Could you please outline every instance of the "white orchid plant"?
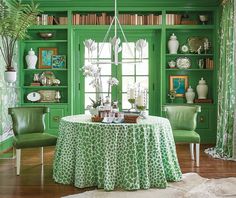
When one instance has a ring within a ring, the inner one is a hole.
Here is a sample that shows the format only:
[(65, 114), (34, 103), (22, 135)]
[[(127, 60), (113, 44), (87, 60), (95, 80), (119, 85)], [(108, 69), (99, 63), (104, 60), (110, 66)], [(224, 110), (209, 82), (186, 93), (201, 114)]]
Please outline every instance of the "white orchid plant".
[(108, 96), (109, 98), (110, 91), (112, 86), (116, 85), (116, 87), (119, 83), (120, 82), (116, 79), (118, 78), (112, 77), (111, 76), (107, 82), (108, 84)]
[[(86, 77), (90, 77), (93, 79), (89, 82), (89, 86), (90, 85), (96, 89), (96, 101), (91, 100), (93, 103), (92, 107), (91, 105), (88, 106), (87, 109), (92, 109), (90, 108), (94, 107), (94, 104), (101, 104), (101, 99), (102, 97), (100, 93), (104, 92), (103, 91), (102, 87), (101, 74), (101, 69), (99, 66), (91, 65), (87, 65), (82, 67), (83, 75)], [(108, 86), (108, 96), (109, 98), (111, 88), (112, 86), (120, 84), (119, 83), (119, 81), (114, 77), (110, 77), (108, 81), (107, 80)]]

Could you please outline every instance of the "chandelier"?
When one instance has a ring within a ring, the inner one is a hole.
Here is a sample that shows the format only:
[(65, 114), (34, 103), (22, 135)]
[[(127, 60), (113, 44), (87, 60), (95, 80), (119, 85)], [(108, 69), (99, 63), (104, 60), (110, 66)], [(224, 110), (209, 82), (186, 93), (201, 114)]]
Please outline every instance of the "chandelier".
[[(114, 37), (109, 39), (109, 43), (111, 43), (111, 47), (114, 55), (111, 61), (98, 60), (97, 58), (93, 58), (92, 56), (93, 52), (97, 49), (95, 40), (90, 39), (84, 40), (84, 44), (88, 51), (88, 64), (90, 65), (109, 64), (113, 64), (117, 66), (120, 64), (127, 63), (141, 63), (143, 60), (143, 50), (146, 46), (148, 42), (144, 39), (140, 39), (136, 41), (135, 46), (136, 51), (139, 55), (135, 57), (134, 53), (133, 53), (125, 35), (118, 18), (117, 9), (117, 0), (115, 0), (115, 11), (113, 19), (112, 19), (108, 29), (103, 40), (101, 47), (99, 50), (99, 58), (101, 54), (105, 43), (108, 42), (108, 37), (112, 28), (113, 24), (114, 26)], [(123, 38), (126, 43), (128, 50), (132, 57), (134, 61), (123, 61), (119, 62), (118, 57), (119, 57), (119, 53), (122, 52), (122, 45), (121, 40), (118, 36), (117, 31), (118, 33), (118, 28), (119, 28), (122, 34)]]

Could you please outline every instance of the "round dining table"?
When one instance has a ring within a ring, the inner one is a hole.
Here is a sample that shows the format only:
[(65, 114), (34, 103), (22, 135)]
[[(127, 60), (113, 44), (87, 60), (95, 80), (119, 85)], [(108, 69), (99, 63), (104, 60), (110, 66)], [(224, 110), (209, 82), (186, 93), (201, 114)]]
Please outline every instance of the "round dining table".
[(55, 182), (63, 184), (70, 184), (80, 188), (95, 186), (109, 191), (117, 188), (121, 188), (127, 190), (145, 189), (152, 188), (166, 188), (168, 182), (181, 181), (182, 175), (177, 156), (175, 144), (170, 123), (166, 118), (153, 116), (149, 116), (145, 119), (138, 119), (137, 123), (101, 123), (91, 121), (91, 116), (87, 115), (75, 115), (64, 117), (60, 121), (58, 138), (55, 151), (53, 165), (53, 178)]

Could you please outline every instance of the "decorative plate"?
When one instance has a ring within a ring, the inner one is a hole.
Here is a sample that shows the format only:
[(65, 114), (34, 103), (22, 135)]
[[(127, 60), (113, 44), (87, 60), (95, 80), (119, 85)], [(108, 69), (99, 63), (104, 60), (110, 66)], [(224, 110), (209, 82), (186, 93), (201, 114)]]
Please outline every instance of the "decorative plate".
[(189, 51), (189, 47), (186, 45), (182, 45), (181, 48), (181, 52), (183, 53), (187, 53)]
[(27, 99), (32, 102), (36, 102), (40, 100), (41, 99), (41, 95), (37, 92), (32, 92), (27, 95)]
[(176, 62), (178, 68), (181, 69), (187, 69), (191, 66), (191, 62), (189, 58), (185, 57), (181, 57), (177, 59)]
[(195, 53), (197, 53), (199, 48), (200, 48), (200, 51), (203, 51), (204, 49), (204, 42), (208, 42), (208, 38), (204, 37), (191, 37), (189, 38), (188, 39), (188, 43), (190, 52)]

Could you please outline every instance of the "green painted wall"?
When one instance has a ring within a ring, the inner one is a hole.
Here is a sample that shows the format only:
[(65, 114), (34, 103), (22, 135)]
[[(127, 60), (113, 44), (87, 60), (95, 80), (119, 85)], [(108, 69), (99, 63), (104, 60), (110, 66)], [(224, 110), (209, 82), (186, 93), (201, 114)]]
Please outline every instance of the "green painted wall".
[[(202, 104), (203, 111), (200, 114), (198, 120), (199, 125), (198, 129), (203, 143), (211, 143), (215, 142), (216, 130), (216, 119), (217, 97), (216, 89), (217, 83), (217, 67), (218, 53), (217, 32), (219, 24), (218, 8), (219, 2), (211, 0), (201, 1), (153, 1), (146, 1), (145, 4), (141, 1), (118, 1), (118, 11), (144, 12), (149, 13), (156, 11), (162, 12), (163, 18), (163, 22), (165, 22), (165, 14), (171, 12), (176, 12), (187, 13), (196, 17), (201, 13), (207, 14), (211, 15), (211, 24), (205, 26), (201, 25), (188, 25), (172, 26), (168, 25), (146, 26), (124, 26), (124, 30), (130, 35), (134, 35), (138, 32), (153, 32), (154, 38), (154, 53), (150, 66), (152, 71), (150, 88), (154, 87), (152, 94), (152, 101), (150, 105), (153, 115), (162, 115), (161, 106), (170, 102), (168, 97), (169, 83), (169, 75), (188, 75), (190, 80), (191, 85), (195, 88), (202, 76), (206, 79), (209, 86), (209, 97), (213, 98), (214, 104)], [(79, 70), (82, 63), (80, 60), (83, 55), (79, 50), (80, 38), (84, 37), (87, 31), (94, 33), (94, 37), (98, 36), (99, 32), (105, 32), (109, 26), (99, 26), (93, 25), (75, 26), (71, 24), (72, 14), (75, 12), (108, 11), (113, 12), (113, 1), (66, 1), (56, 1), (57, 8), (54, 1), (45, 1), (41, 0), (42, 9), (51, 14), (68, 16), (69, 25), (32, 26), (29, 30), (32, 36), (32, 41), (21, 42), (20, 55), (21, 75), (21, 85), (23, 88), (21, 94), (21, 105), (36, 105), (25, 101), (25, 95), (31, 91), (39, 89), (37, 88), (33, 89), (28, 87), (30, 82), (24, 79), (31, 79), (34, 73), (43, 71), (44, 70), (27, 71), (24, 59), (25, 55), (31, 46), (37, 51), (39, 47), (58, 47), (61, 54), (67, 54), (67, 69), (55, 72), (62, 81), (62, 85), (58, 88), (63, 92), (63, 98), (60, 104), (43, 104), (51, 107), (52, 112), (47, 117), (47, 126), (51, 133), (57, 133), (58, 119), (64, 115), (82, 113), (82, 108), (81, 97), (82, 91), (80, 81), (83, 78)], [(167, 44), (169, 37), (172, 33), (176, 33), (181, 45), (185, 43), (189, 36), (208, 36), (212, 44), (212, 50), (209, 55), (215, 62), (214, 71), (200, 70), (196, 70), (198, 55), (187, 55), (193, 62), (193, 69), (184, 71), (176, 70), (169, 70), (166, 63), (172, 58), (176, 59), (179, 55), (172, 57), (168, 55)], [(55, 32), (56, 36), (53, 41), (41, 41), (37, 34), (40, 31), (51, 31)], [(175, 101), (177, 103), (185, 103), (185, 99), (180, 98)]]

